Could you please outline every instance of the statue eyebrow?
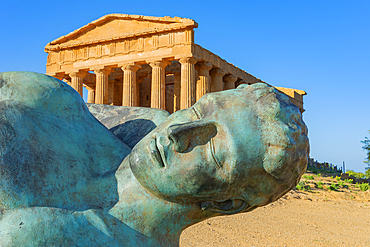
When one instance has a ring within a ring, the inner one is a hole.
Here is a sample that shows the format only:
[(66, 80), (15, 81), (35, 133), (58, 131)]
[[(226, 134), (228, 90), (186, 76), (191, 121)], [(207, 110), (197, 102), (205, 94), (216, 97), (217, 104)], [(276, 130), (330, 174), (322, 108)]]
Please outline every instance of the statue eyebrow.
[(197, 109), (193, 106), (192, 108), (194, 112), (198, 119), (201, 119), (201, 116)]
[[(215, 154), (215, 150), (213, 142), (213, 138), (211, 138), (210, 141), (210, 149), (212, 157), (216, 164), (219, 168), (223, 168), (222, 167), (216, 158)], [(199, 120), (201, 119), (200, 114), (197, 109), (193, 106), (192, 108), (195, 114)]]

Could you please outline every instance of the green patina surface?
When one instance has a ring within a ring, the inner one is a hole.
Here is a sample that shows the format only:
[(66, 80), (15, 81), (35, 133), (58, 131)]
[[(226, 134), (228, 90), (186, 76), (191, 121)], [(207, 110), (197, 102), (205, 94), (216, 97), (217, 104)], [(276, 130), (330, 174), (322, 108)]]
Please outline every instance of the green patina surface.
[(247, 212), (276, 200), (294, 187), (306, 168), (308, 156), (308, 145), (307, 130), (297, 107), (292, 104), (286, 96), (263, 84), (243, 85), (235, 89), (204, 95), (193, 107), (170, 114), (158, 109), (131, 107), (119, 107), (91, 104), (86, 106), (80, 96), (70, 87), (57, 79), (40, 74), (28, 72), (9, 72), (0, 74), (0, 235), (2, 246), (178, 246), (180, 233), (187, 227), (210, 217), (243, 212)]

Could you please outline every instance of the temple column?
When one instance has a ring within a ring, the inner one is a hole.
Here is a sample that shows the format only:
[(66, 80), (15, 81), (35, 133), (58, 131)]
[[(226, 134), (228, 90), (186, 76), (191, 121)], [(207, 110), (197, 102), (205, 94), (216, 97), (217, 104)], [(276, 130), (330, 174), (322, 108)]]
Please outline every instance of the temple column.
[(115, 92), (114, 88), (115, 80), (116, 79), (108, 79), (108, 97), (107, 104), (114, 105), (113, 102), (114, 102)]
[(138, 101), (137, 97), (138, 93), (138, 86), (136, 80), (136, 72), (141, 66), (133, 64), (126, 64), (121, 67), (121, 68), (123, 72), (123, 79), (122, 106), (138, 106)]
[(88, 101), (87, 103), (95, 103), (95, 90), (88, 90), (88, 98), (87, 102)]
[(224, 90), (233, 89), (235, 89), (235, 82), (237, 81), (237, 77), (234, 76), (230, 74), (229, 74), (225, 76), (224, 77), (223, 79), (225, 83)]
[(122, 98), (123, 92), (122, 94), (123, 82), (123, 78), (115, 78), (114, 81), (114, 92), (113, 105), (117, 106), (121, 106), (122, 104)]
[(71, 78), (71, 87), (75, 89), (81, 96), (82, 98), (83, 96), (83, 80), (87, 73), (86, 72), (82, 72), (78, 71), (77, 72), (73, 72), (69, 73), (69, 75)]
[(175, 73), (174, 76), (174, 107), (173, 112), (180, 110), (180, 105), (181, 95), (180, 97), (181, 91), (181, 73)]
[(193, 57), (182, 57), (184, 58), (180, 58), (179, 62), (181, 63), (181, 84), (180, 109), (185, 109), (191, 107), (195, 102), (195, 98), (193, 95), (195, 87), (195, 64), (197, 61), (197, 59)]
[(147, 79), (147, 75), (145, 76), (137, 76), (137, 82), (136, 80), (137, 89), (136, 106), (141, 106), (141, 99), (140, 97), (142, 96), (140, 96), (142, 92), (141, 93), (140, 87), (140, 83), (145, 80), (146, 77)]
[(95, 103), (95, 87), (89, 86), (85, 86), (85, 87), (88, 91), (87, 103)]
[(223, 89), (223, 77), (226, 73), (224, 70), (220, 69), (213, 69), (210, 71), (211, 81), (212, 79), (211, 86), (211, 92), (215, 92), (222, 91)]
[(139, 80), (137, 80), (136, 83), (136, 95), (135, 106), (140, 106), (140, 87), (139, 85), (141, 81)]
[(100, 69), (95, 69), (94, 72), (96, 75), (96, 82), (95, 99), (95, 103), (98, 104), (106, 104), (108, 100), (108, 76), (111, 70), (107, 68), (98, 68)]
[(205, 94), (210, 92), (210, 81), (211, 79), (209, 75), (209, 72), (212, 68), (212, 63), (202, 62), (200, 64), (199, 62), (196, 66), (198, 72), (199, 80), (197, 81), (196, 88), (196, 101), (197, 101)]
[(167, 61), (160, 60), (162, 61), (154, 61), (149, 63), (149, 64), (152, 68), (152, 72), (151, 91), (151, 108), (154, 108), (165, 109), (165, 89), (166, 91), (165, 84), (165, 67), (170, 63)]

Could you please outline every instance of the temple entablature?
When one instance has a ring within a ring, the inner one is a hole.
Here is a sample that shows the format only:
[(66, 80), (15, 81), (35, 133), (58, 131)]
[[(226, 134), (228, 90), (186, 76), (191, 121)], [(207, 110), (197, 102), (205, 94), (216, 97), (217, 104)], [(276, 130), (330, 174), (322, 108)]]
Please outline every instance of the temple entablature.
[[(176, 17), (152, 17), (135, 15), (115, 14), (109, 14), (47, 44), (44, 51), (48, 53), (46, 68), (47, 74), (53, 76), (66, 82), (82, 95), (84, 86), (88, 91), (88, 102), (93, 103), (132, 106), (144, 106), (165, 109), (171, 113), (177, 110), (189, 107), (195, 103), (200, 97), (209, 92), (221, 91), (234, 88), (241, 84), (250, 84), (264, 82), (200, 46), (194, 43), (194, 30), (198, 25), (194, 20)], [(291, 99), (294, 104), (298, 105), (303, 113), (303, 97), (299, 98), (286, 93)]]

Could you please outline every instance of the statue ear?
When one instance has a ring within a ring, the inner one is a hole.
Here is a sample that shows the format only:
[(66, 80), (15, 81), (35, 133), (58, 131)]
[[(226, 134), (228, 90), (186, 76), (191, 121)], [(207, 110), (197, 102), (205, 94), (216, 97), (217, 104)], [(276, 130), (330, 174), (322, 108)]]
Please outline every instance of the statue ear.
[(227, 200), (222, 202), (214, 201), (210, 201), (202, 202), (201, 205), (202, 210), (216, 213), (227, 214), (233, 214), (238, 213), (245, 209), (247, 207), (247, 203), (244, 200), (240, 199), (229, 199)]

